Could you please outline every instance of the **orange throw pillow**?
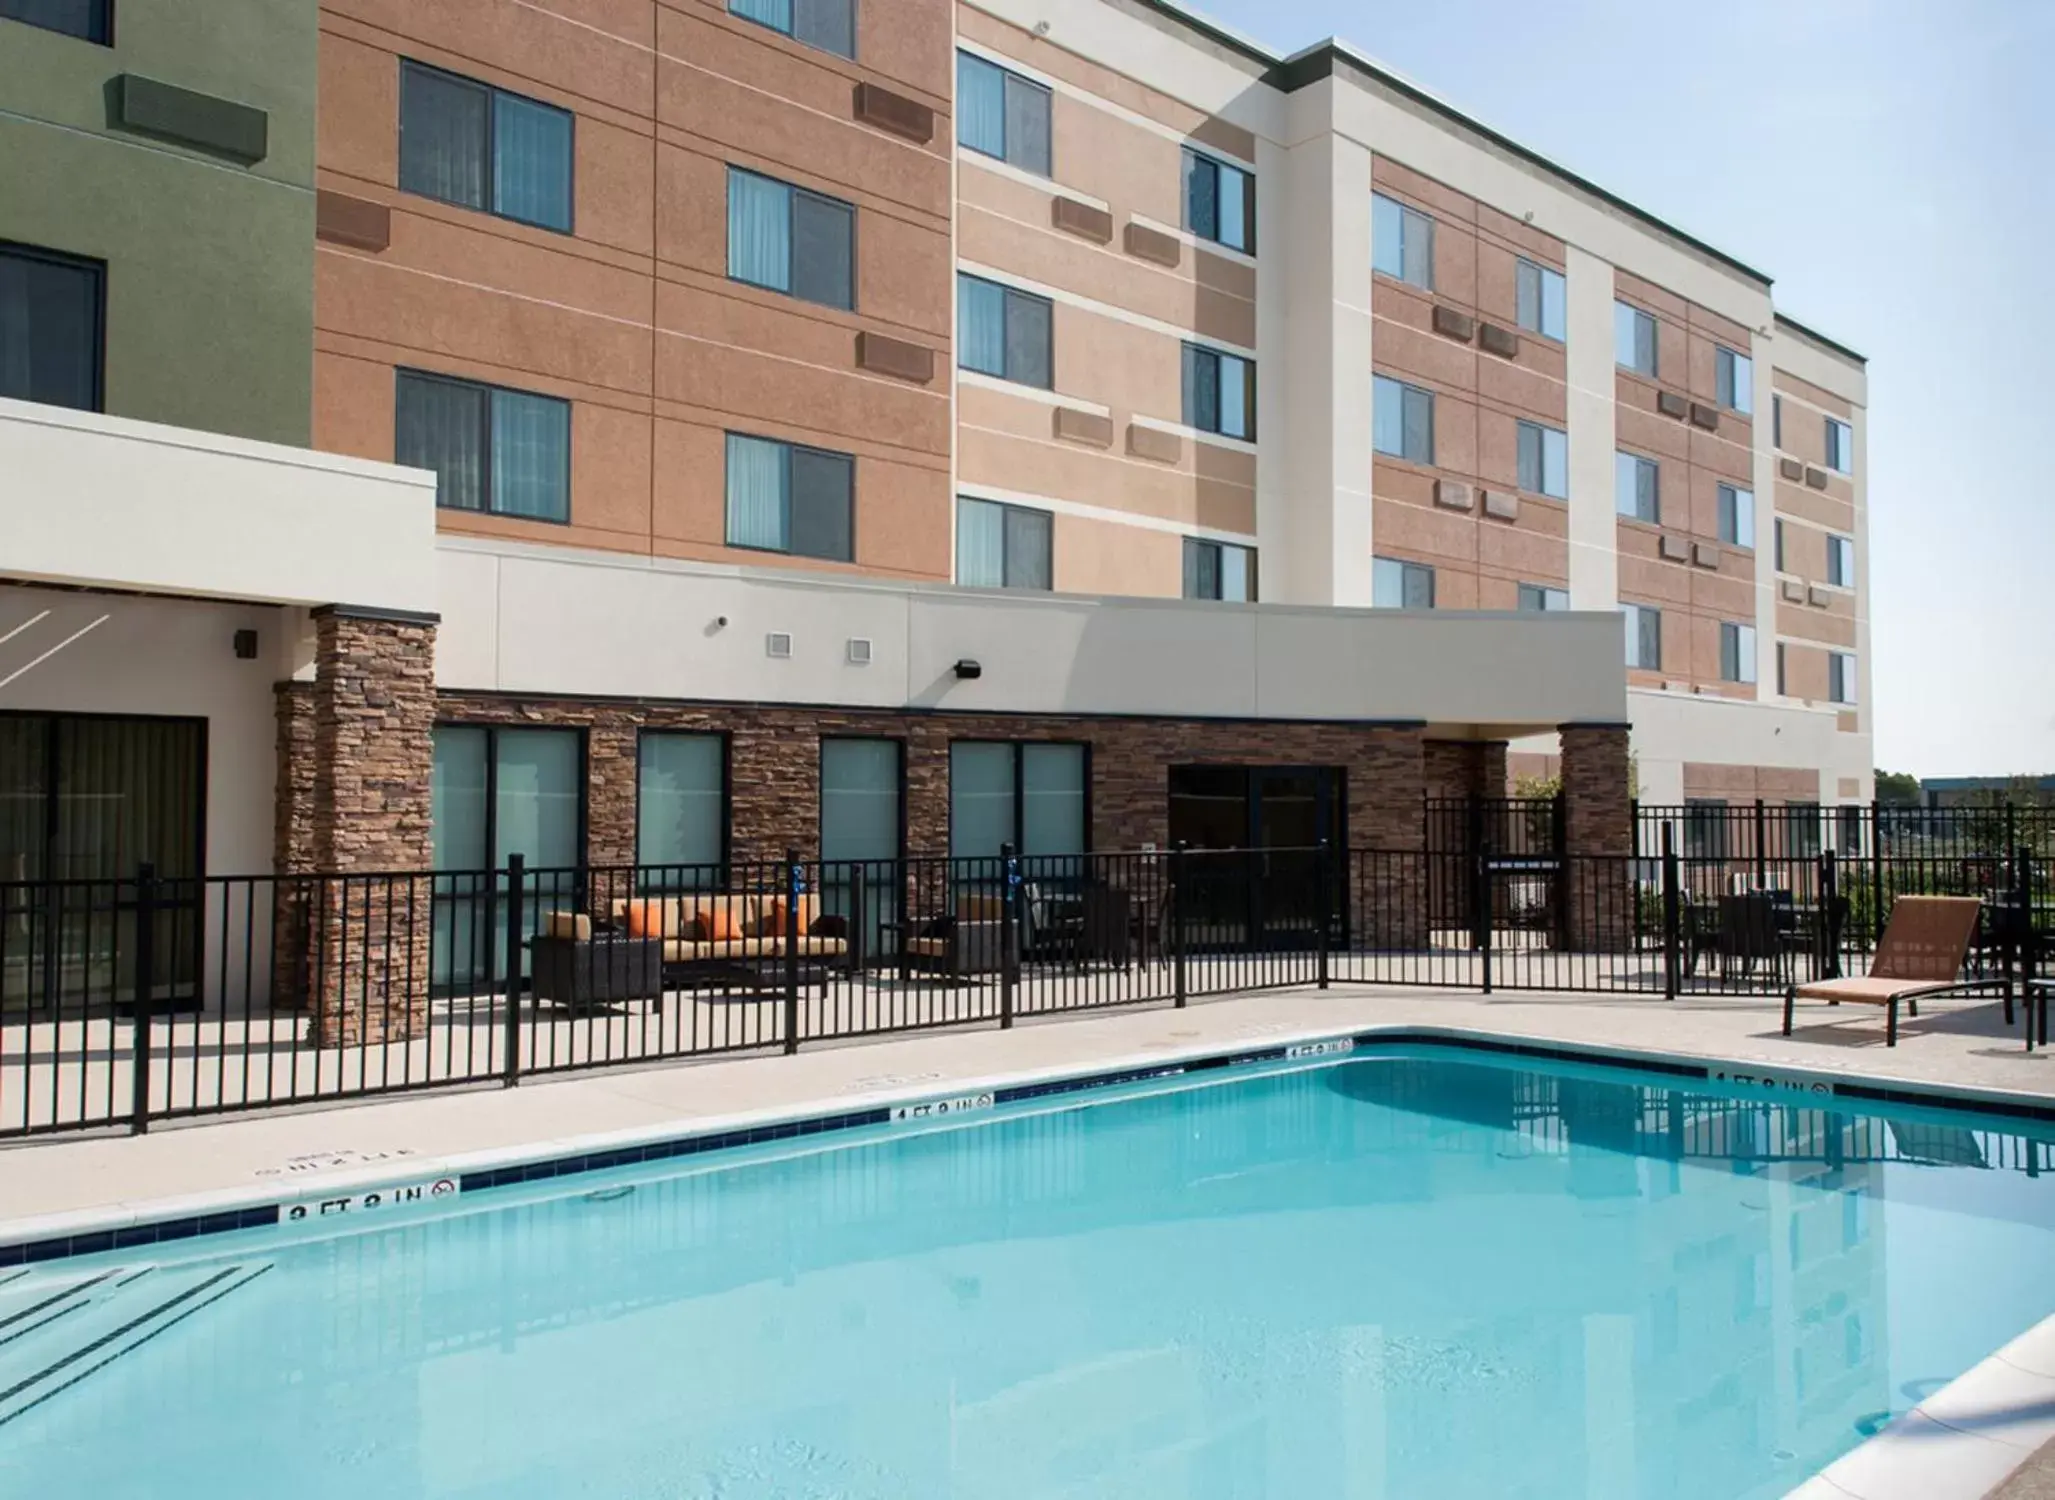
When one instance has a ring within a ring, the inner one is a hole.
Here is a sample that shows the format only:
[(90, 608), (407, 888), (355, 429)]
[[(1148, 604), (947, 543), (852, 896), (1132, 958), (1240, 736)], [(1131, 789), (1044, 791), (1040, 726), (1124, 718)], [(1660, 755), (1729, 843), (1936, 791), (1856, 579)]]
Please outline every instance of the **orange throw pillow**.
[(662, 902), (654, 900), (639, 900), (626, 903), (625, 919), (628, 935), (634, 938), (647, 938), (661, 935), (663, 920)]
[(733, 905), (722, 903), (700, 910), (699, 923), (709, 942), (732, 942), (740, 939), (742, 935)]

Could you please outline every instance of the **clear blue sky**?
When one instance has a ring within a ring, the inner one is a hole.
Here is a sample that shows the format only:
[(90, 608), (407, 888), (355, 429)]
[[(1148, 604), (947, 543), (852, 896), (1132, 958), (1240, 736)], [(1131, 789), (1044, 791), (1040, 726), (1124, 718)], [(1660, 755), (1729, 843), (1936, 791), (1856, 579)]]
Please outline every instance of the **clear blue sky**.
[(2055, 497), (2037, 450), (2055, 439), (2055, 273), (2045, 259), (2055, 241), (2055, 0), (1738, 0), (1685, 10), (1644, 0), (1188, 0), (1194, 7), (1282, 53), (1335, 35), (1484, 122), (1772, 276), (1777, 308), (1870, 358), (1869, 483), (1876, 763), (1921, 774), (2055, 772)]

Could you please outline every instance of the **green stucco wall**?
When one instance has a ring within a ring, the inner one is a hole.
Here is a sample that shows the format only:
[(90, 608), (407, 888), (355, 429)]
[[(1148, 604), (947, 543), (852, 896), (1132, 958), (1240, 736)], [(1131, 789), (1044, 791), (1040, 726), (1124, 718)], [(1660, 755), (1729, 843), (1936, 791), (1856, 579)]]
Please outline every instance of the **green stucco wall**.
[[(0, 239), (106, 261), (105, 409), (111, 414), (302, 446), (309, 441), (311, 414), (317, 0), (115, 0), (114, 46), (106, 47), (0, 19)], [(268, 154), (250, 167), (113, 127), (111, 80), (126, 72), (266, 110)]]

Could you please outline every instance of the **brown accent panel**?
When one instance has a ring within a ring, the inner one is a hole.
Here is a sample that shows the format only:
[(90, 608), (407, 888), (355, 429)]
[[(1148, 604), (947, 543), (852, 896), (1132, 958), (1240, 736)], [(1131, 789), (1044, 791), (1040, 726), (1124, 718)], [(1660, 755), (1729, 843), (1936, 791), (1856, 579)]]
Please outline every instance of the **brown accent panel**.
[(1816, 489), (1824, 490), (1827, 486), (1827, 476), (1824, 470), (1807, 465), (1804, 472), (1804, 481), (1807, 486)]
[(1831, 596), (1823, 589), (1817, 585), (1809, 585), (1807, 593), (1807, 603), (1813, 607), (1824, 608), (1829, 607)]
[(1837, 714), (1837, 732), (1854, 733), (1859, 732), (1859, 714), (1849, 711), (1844, 711)]
[(1472, 506), (1472, 487), (1464, 482), (1448, 479), (1437, 479), (1434, 488), (1434, 500), (1436, 505), (1452, 510), (1469, 511)]
[(931, 141), (934, 134), (935, 112), (928, 106), (869, 81), (856, 84), (853, 99), (853, 114), (856, 119), (921, 144)]
[(1859, 778), (1849, 777), (1840, 777), (1837, 782), (1837, 795), (1843, 798), (1854, 798), (1860, 795), (1860, 783)]
[(1444, 305), (1437, 305), (1433, 307), (1431, 322), (1435, 333), (1467, 342), (1473, 337), (1476, 325), (1474, 318), (1452, 307)]
[(1802, 481), (1804, 477), (1804, 466), (1799, 460), (1790, 458), (1779, 458), (1778, 463), (1779, 474), (1782, 478), (1796, 482)]
[(1102, 448), (1111, 448), (1115, 427), (1111, 418), (1076, 408), (1060, 406), (1054, 410), (1053, 431), (1056, 438)]
[(1503, 490), (1489, 489), (1484, 493), (1483, 510), (1487, 516), (1505, 520), (1517, 520), (1519, 515), (1519, 501), (1516, 495)]
[(1101, 244), (1111, 243), (1113, 222), (1110, 212), (1059, 194), (1051, 200), (1051, 222), (1057, 228)]
[(1684, 396), (1668, 391), (1659, 391), (1656, 398), (1657, 409), (1664, 415), (1681, 419), (1687, 416), (1689, 409), (1689, 404)]
[(268, 150), (268, 114), (263, 110), (131, 73), (116, 75), (111, 88), (112, 123), (132, 132), (170, 141), (247, 165), (263, 160)]
[(1686, 562), (1690, 557), (1690, 544), (1685, 538), (1664, 533), (1660, 540), (1659, 551), (1662, 558), (1669, 561)]
[(1480, 345), (1485, 351), (1507, 359), (1517, 359), (1520, 348), (1519, 338), (1509, 330), (1487, 322), (1480, 325), (1478, 335)]
[(1804, 602), (1806, 595), (1805, 585), (1795, 580), (1786, 579), (1781, 582), (1781, 593), (1784, 600), (1800, 603)]
[(1690, 421), (1696, 426), (1709, 431), (1717, 430), (1720, 420), (1716, 408), (1699, 402), (1690, 402), (1689, 413)]
[(1180, 435), (1129, 422), (1127, 446), (1129, 453), (1137, 457), (1165, 463), (1177, 463), (1182, 456), (1183, 440)]
[(889, 337), (870, 330), (859, 331), (856, 343), (856, 361), (859, 367), (878, 373), (923, 384), (930, 382), (934, 377), (935, 351), (921, 345)]
[(1694, 565), (1701, 568), (1718, 569), (1721, 562), (1721, 552), (1719, 547), (1704, 542), (1694, 542), (1692, 549), (1692, 561)]
[(316, 235), (321, 239), (373, 251), (383, 251), (390, 243), (390, 209), (385, 205), (327, 189), (319, 189), (316, 195)]
[(1131, 221), (1125, 227), (1123, 241), (1126, 251), (1136, 257), (1169, 267), (1176, 267), (1181, 263), (1182, 242), (1173, 236)]

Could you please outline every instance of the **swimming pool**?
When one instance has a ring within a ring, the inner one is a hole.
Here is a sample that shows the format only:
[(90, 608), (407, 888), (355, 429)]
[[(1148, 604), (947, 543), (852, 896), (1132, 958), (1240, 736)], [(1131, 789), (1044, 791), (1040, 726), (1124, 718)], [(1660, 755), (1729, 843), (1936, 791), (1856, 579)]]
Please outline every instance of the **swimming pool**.
[[(1750, 1098), (1680, 1078), (1425, 1048), (1393, 1048), (1305, 1066), (1225, 1070), (967, 1114), (944, 1128), (888, 1126), (464, 1197), (457, 1211), (321, 1239), (275, 1229), (206, 1239), (180, 1258), (131, 1252), (16, 1272), (0, 1288), (0, 1393), (0, 1446), (0, 1495), (121, 1497), (777, 1497), (1679, 1497), (1776, 1497), (2055, 1308), (2046, 1265), (2055, 1195), (2034, 1173), (2055, 1164), (2046, 1130), (1930, 1111), (1859, 1115)], [(78, 1350), (148, 1313), (163, 1331), (102, 1367)]]

